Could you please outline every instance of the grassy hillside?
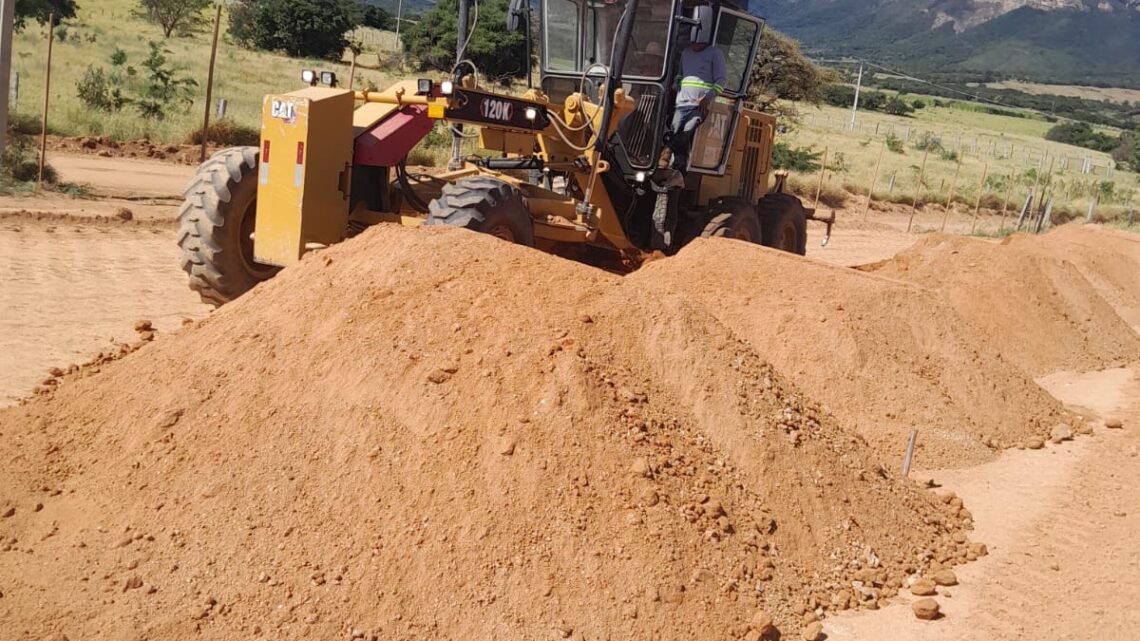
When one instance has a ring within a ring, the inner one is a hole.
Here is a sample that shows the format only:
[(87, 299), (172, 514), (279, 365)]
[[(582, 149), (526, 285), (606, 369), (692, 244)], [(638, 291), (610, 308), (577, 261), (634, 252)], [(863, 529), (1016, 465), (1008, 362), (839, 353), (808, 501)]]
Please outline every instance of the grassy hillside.
[(936, 27), (938, 11), (953, 11), (952, 7), (936, 3), (910, 0), (768, 0), (761, 5), (775, 27), (801, 40), (806, 50), (833, 55), (855, 55), (899, 64), (911, 71), (947, 77), (964, 74), (1026, 79), (1050, 83), (1127, 86), (1140, 88), (1140, 10), (1119, 8), (1110, 13), (1099, 11), (1044, 11), (1023, 7), (960, 33), (947, 23)]
[[(170, 142), (183, 140), (188, 133), (201, 125), (211, 34), (205, 33), (163, 41), (160, 29), (132, 15), (134, 0), (103, 0), (81, 2), (78, 19), (62, 27), (66, 40), (55, 39), (49, 125), (51, 131), (71, 135), (107, 135), (122, 139), (148, 138)], [(110, 56), (117, 48), (127, 52), (127, 64), (144, 73), (141, 63), (149, 53), (148, 41), (160, 42), (169, 52), (168, 56), (177, 73), (195, 79), (199, 84), (194, 93), (193, 104), (173, 111), (165, 120), (146, 120), (129, 104), (116, 114), (89, 109), (78, 99), (76, 86), (89, 65), (110, 68)], [(259, 126), (263, 94), (293, 90), (301, 86), (300, 73), (303, 68), (334, 70), (347, 83), (349, 71), (348, 64), (337, 65), (326, 61), (302, 60), (243, 49), (223, 35), (217, 58), (214, 97), (228, 99), (228, 118), (246, 126)], [(14, 112), (39, 116), (42, 106), (47, 48), (47, 29), (32, 22), (16, 36), (12, 67), (20, 76), (20, 94)], [(399, 70), (379, 70), (377, 54), (361, 55), (361, 63), (373, 68), (358, 67), (357, 83), (383, 86), (399, 75)], [(391, 41), (379, 36), (373, 39), (380, 50), (390, 49)], [(227, 19), (223, 13), (223, 34)]]

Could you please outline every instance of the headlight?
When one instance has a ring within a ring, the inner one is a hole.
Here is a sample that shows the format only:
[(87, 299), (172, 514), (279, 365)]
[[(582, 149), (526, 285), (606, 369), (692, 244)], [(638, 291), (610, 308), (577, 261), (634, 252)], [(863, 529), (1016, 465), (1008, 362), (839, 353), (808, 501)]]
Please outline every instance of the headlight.
[(335, 87), (337, 84), (337, 78), (335, 73), (330, 71), (324, 71), (320, 73), (321, 79), (321, 83), (327, 86), (331, 87)]
[(305, 69), (307, 70), (303, 70), (301, 76), (304, 83), (312, 85), (315, 84), (317, 77), (316, 71)]
[(638, 171), (635, 175), (635, 180), (640, 183), (644, 182), (646, 178), (646, 172), (642, 171)]
[(417, 95), (430, 95), (432, 91), (433, 83), (432, 79), (417, 79)]
[(537, 116), (537, 112), (536, 108), (532, 107), (526, 107), (524, 114), (527, 120), (532, 121), (536, 120)]
[(453, 82), (449, 80), (445, 80), (441, 82), (440, 87), (441, 94), (446, 96), (448, 95), (452, 95), (454, 88)]

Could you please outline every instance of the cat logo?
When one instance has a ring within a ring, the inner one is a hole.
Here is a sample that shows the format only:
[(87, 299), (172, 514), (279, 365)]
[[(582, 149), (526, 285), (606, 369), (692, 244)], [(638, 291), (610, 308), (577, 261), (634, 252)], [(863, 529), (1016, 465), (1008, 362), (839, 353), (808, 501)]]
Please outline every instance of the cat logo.
[(272, 100), (270, 117), (283, 120), (287, 124), (291, 125), (295, 123), (297, 115), (296, 105), (292, 102), (279, 100)]
[(484, 118), (494, 120), (509, 122), (513, 115), (513, 106), (510, 101), (487, 98), (481, 102), (481, 113)]

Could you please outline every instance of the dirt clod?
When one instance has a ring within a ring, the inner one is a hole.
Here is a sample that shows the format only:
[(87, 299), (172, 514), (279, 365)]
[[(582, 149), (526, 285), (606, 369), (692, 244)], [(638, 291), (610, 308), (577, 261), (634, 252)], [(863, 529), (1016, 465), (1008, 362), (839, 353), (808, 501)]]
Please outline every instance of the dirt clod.
[(956, 575), (953, 570), (947, 569), (943, 569), (933, 574), (930, 578), (937, 586), (953, 586), (959, 584)]
[(924, 578), (916, 581), (910, 588), (910, 592), (916, 596), (931, 596), (937, 593), (936, 590), (936, 585), (934, 581)]
[(1057, 444), (1061, 443), (1065, 441), (1072, 440), (1073, 436), (1073, 431), (1067, 424), (1061, 423), (1053, 427), (1050, 432), (1050, 439), (1052, 443)]
[(804, 641), (821, 641), (823, 637), (823, 625), (819, 622), (815, 622), (808, 625), (802, 630), (801, 637)]
[(1044, 440), (1039, 437), (1031, 437), (1025, 441), (1025, 448), (1032, 450), (1041, 450), (1044, 446)]
[(937, 601), (931, 598), (924, 598), (916, 601), (912, 604), (912, 610), (916, 618), (924, 620), (933, 620), (939, 617), (940, 613), (940, 607)]
[(1123, 422), (1121, 418), (1117, 417), (1110, 417), (1105, 420), (1104, 424), (1106, 428), (1111, 429), (1123, 429)]

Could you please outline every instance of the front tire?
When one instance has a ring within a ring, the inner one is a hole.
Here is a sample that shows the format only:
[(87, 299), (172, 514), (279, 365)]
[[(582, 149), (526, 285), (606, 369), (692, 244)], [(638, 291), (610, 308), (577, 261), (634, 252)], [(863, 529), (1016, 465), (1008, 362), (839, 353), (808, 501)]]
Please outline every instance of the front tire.
[(524, 198), (519, 190), (507, 182), (486, 176), (475, 176), (444, 185), (440, 197), (429, 202), (429, 210), (425, 225), (444, 225), (463, 228), (491, 235), (518, 244), (533, 247), (535, 242), (533, 223)]
[(199, 293), (203, 302), (217, 306), (230, 302), (280, 271), (279, 267), (258, 263), (253, 256), (253, 234), (255, 226), (259, 150), (255, 147), (235, 147), (218, 152), (200, 166), (185, 194), (185, 199), (179, 213), (180, 228), (178, 238), (182, 267), (190, 277), (190, 288)]
[(769, 193), (761, 199), (758, 206), (763, 242), (765, 246), (803, 256), (806, 252), (807, 233), (806, 228), (806, 214), (800, 200), (792, 195), (780, 193)]
[(759, 218), (754, 208), (746, 203), (723, 203), (717, 202), (714, 206), (714, 211), (721, 209), (722, 211), (711, 218), (701, 233), (701, 237), (709, 238), (714, 237), (726, 237), (756, 244), (762, 244), (763, 236)]

